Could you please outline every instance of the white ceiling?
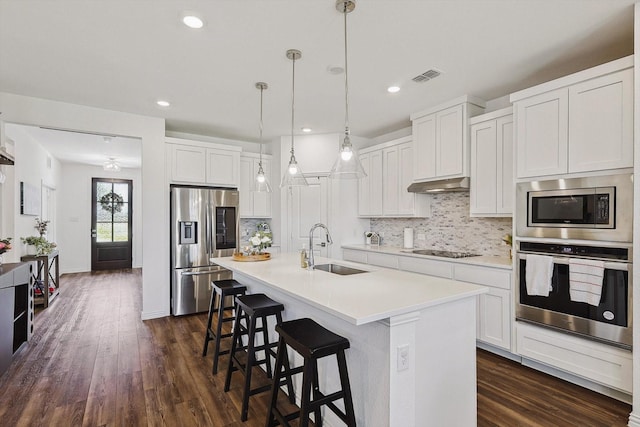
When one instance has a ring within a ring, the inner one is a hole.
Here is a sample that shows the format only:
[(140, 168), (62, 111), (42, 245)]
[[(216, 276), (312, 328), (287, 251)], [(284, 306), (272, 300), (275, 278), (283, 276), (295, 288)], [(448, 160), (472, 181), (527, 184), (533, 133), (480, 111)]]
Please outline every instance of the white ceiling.
[(8, 123), (5, 127), (6, 136), (18, 142), (24, 138), (30, 138), (44, 147), (49, 153), (62, 162), (86, 164), (96, 166), (101, 166), (112, 157), (122, 168), (141, 168), (141, 143), (139, 139), (116, 136), (111, 136), (106, 139), (101, 135), (55, 130), (31, 126), (27, 126)]
[[(305, 125), (320, 133), (342, 131), (344, 118), (344, 75), (331, 75), (327, 67), (343, 64), (343, 16), (334, 8), (334, 0), (212, 0), (208, 1), (128, 0), (56, 0), (0, 0), (0, 91), (166, 118), (167, 130), (253, 141), (258, 141), (259, 92), (253, 85), (260, 80), (269, 83), (264, 102), (264, 130), (266, 140), (290, 133), (291, 107), (291, 61), (284, 56), (287, 48), (301, 49), (303, 58), (296, 62), (296, 133)], [(359, 0), (355, 11), (348, 15), (349, 42), (350, 122), (353, 135), (372, 137), (409, 126), (409, 115), (466, 93), (490, 100), (558, 77), (633, 53), (633, 0)], [(180, 23), (184, 11), (194, 11), (206, 20), (204, 29), (192, 30)], [(415, 83), (410, 79), (434, 66), (445, 73), (431, 82)], [(171, 100), (172, 106), (163, 110), (154, 104), (158, 98)], [(385, 89), (392, 84), (402, 87), (400, 93), (388, 94)]]

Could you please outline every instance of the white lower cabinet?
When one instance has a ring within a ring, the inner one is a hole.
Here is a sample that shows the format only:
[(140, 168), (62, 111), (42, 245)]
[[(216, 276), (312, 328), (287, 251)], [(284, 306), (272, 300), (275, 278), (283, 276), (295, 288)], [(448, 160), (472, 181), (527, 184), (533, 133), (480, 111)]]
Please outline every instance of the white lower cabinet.
[(510, 270), (501, 269), (490, 267), (484, 267), (472, 265), (456, 264), (454, 268), (454, 279), (489, 287), (489, 292), (479, 296), (478, 301), (477, 326), (477, 340), (511, 352), (511, 339), (513, 322), (511, 280), (512, 276)]
[(517, 351), (521, 356), (586, 379), (602, 385), (628, 393), (632, 393), (632, 356), (631, 352), (604, 344), (521, 322), (516, 322)]
[(412, 257), (401, 257), (399, 261), (399, 270), (408, 271), (437, 277), (448, 278), (453, 278), (453, 263), (439, 261), (428, 259), (423, 259)]
[(343, 249), (343, 259), (347, 261), (362, 263), (367, 264), (368, 252), (357, 250)]
[(478, 300), (477, 321), (477, 340), (498, 348), (512, 352), (513, 305), (512, 296), (511, 269), (475, 265), (408, 256), (388, 254), (372, 251), (344, 248), (343, 253), (344, 260), (374, 265), (432, 276), (457, 280), (489, 287), (489, 292), (479, 296)]
[(477, 340), (511, 351), (511, 292), (503, 289), (490, 288), (488, 293), (480, 295), (478, 301), (478, 314), (477, 325), (478, 333)]
[(398, 269), (398, 257), (393, 255), (377, 253), (367, 253), (367, 263), (373, 265), (389, 268)]

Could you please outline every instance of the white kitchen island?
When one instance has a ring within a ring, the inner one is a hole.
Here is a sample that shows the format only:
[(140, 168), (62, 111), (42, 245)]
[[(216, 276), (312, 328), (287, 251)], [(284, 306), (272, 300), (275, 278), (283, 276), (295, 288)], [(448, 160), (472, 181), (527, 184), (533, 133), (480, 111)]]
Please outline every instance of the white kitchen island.
[[(228, 258), (216, 258), (211, 261), (233, 271), (235, 279), (247, 286), (250, 293), (264, 293), (285, 305), (284, 320), (309, 317), (336, 333), (350, 339), (351, 347), (346, 353), (357, 421), (359, 426), (371, 427), (448, 426), (476, 426), (476, 296), (487, 291), (484, 287), (456, 281), (349, 262), (316, 258), (316, 265), (331, 262), (368, 271), (364, 273), (344, 276), (319, 270), (310, 271), (300, 268), (299, 254), (281, 254), (262, 262), (238, 262)], [(330, 392), (340, 388), (335, 358), (327, 357), (319, 364), (321, 389)], [(325, 411), (325, 423), (329, 426), (344, 425), (331, 411)], [(293, 357), (292, 364), (301, 364), (301, 358)], [(295, 378), (297, 391), (302, 378)]]

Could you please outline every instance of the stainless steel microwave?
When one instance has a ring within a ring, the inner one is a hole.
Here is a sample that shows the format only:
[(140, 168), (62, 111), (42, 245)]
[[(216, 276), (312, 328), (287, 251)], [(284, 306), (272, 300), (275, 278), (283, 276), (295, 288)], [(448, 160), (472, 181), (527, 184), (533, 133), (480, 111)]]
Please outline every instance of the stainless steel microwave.
[(517, 183), (516, 198), (517, 207), (516, 232), (519, 237), (557, 238), (622, 242), (632, 242), (633, 201), (633, 174), (628, 174), (613, 175)]

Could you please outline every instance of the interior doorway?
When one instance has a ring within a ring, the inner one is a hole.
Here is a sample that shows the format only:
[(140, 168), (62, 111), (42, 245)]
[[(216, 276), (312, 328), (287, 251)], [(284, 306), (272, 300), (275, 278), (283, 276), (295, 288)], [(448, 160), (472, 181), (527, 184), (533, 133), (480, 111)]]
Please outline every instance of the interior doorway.
[(132, 268), (132, 239), (133, 187), (132, 180), (104, 178), (92, 178), (92, 220), (91, 271)]

